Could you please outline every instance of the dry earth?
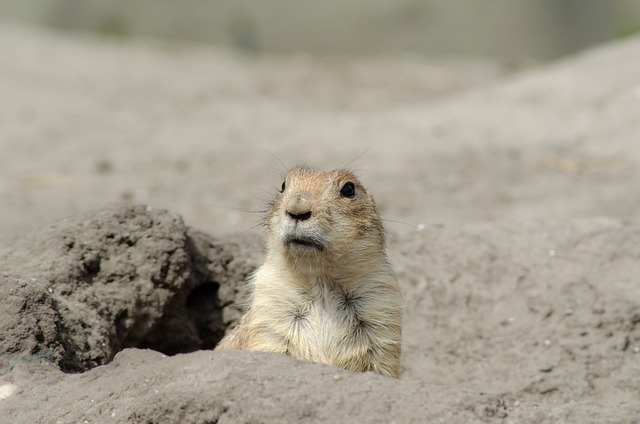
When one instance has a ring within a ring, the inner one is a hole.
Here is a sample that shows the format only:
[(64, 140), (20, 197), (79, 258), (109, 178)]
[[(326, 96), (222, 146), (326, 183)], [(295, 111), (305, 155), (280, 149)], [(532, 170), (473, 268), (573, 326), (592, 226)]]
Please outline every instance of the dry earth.
[[(208, 48), (98, 39), (0, 27), (0, 146), (0, 234), (4, 239), (0, 254), (0, 422), (337, 422), (640, 423), (640, 128), (640, 38), (631, 39), (519, 75), (498, 78), (503, 72), (498, 66), (403, 59), (330, 60), (306, 57), (243, 57)], [(303, 162), (326, 169), (347, 163), (380, 140), (353, 164), (376, 197), (390, 229), (389, 253), (406, 299), (403, 374), (400, 380), (349, 372), (276, 355), (210, 351), (225, 329), (237, 320), (245, 293), (242, 280), (261, 261), (260, 229), (236, 235), (259, 222), (259, 215), (241, 213), (241, 209), (260, 210), (280, 181), (281, 166), (263, 148), (288, 165)]]

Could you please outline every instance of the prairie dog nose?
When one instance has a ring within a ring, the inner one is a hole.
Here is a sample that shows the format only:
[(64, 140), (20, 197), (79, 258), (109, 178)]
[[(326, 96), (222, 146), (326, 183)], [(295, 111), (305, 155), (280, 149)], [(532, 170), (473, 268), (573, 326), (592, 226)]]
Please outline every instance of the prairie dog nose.
[(286, 205), (285, 209), (288, 216), (295, 220), (299, 221), (303, 221), (309, 219), (312, 214), (312, 197), (307, 193), (303, 192), (297, 194), (290, 198)]

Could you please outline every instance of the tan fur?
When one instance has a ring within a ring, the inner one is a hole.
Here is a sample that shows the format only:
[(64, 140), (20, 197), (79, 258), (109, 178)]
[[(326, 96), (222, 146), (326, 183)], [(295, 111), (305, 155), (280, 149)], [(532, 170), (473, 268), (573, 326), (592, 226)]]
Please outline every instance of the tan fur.
[[(384, 231), (372, 197), (352, 174), (344, 170), (320, 172), (304, 168), (294, 168), (287, 173), (285, 191), (275, 197), (267, 217), (268, 238), (265, 262), (249, 280), (252, 290), (249, 307), (239, 326), (219, 343), (218, 349), (241, 349), (284, 353), (300, 359), (326, 363), (353, 371), (373, 371), (387, 376), (398, 377), (400, 372), (402, 301), (396, 280), (387, 261), (384, 244)], [(341, 190), (348, 181), (355, 185), (355, 194), (351, 197), (341, 195)], [(302, 239), (304, 243), (296, 243), (295, 239)]]

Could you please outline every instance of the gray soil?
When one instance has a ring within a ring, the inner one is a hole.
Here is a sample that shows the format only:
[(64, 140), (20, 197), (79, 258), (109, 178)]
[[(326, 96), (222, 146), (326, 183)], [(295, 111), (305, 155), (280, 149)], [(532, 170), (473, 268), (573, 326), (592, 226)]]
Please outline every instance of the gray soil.
[[(325, 59), (306, 57), (246, 57), (204, 47), (107, 40), (0, 27), (0, 122), (0, 170), (0, 422), (23, 423), (133, 422), (168, 423), (261, 422), (640, 423), (640, 132), (640, 38), (630, 39), (515, 76), (496, 65), (404, 59)], [(282, 168), (300, 162), (328, 170), (348, 163), (373, 145), (351, 164), (376, 197), (388, 228), (388, 252), (406, 300), (402, 375), (399, 381), (368, 373), (357, 374), (276, 354), (212, 351), (216, 343), (239, 318), (247, 292), (242, 280), (262, 262), (261, 233), (259, 213), (281, 182)]]

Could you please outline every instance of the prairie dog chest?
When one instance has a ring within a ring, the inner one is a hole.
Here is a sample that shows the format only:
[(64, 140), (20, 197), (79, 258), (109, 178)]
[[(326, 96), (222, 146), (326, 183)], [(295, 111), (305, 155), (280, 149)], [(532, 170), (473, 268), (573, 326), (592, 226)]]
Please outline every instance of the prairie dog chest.
[(325, 293), (321, 295), (310, 299), (301, 299), (292, 310), (292, 314), (291, 318), (296, 325), (296, 330), (301, 331), (308, 330), (313, 331), (317, 334), (322, 334), (325, 330), (331, 334), (341, 330), (344, 332), (350, 331), (355, 323), (360, 319), (357, 312), (357, 304), (344, 293)]
[(334, 352), (354, 343), (366, 343), (366, 334), (360, 331), (366, 324), (362, 315), (363, 300), (354, 294), (338, 290), (329, 290), (325, 288), (319, 288), (311, 293), (297, 293), (292, 296), (287, 296), (279, 299), (280, 305), (274, 309), (282, 310), (281, 325), (274, 326), (286, 345), (286, 350), (291, 354), (302, 356), (312, 359), (330, 356)]

